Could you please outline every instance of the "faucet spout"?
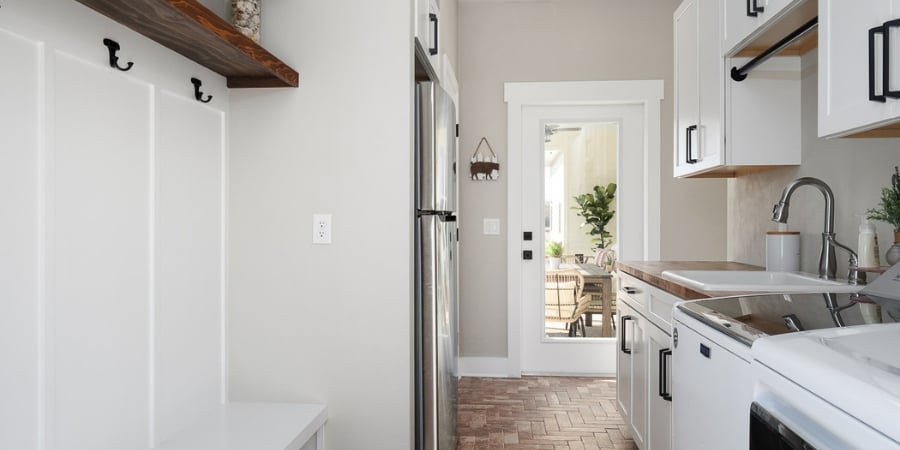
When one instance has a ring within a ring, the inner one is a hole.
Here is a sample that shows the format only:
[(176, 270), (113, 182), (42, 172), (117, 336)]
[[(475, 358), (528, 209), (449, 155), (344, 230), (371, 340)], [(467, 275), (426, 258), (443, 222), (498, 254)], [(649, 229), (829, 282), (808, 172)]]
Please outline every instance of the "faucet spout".
[(789, 205), (789, 201), (794, 192), (798, 188), (802, 186), (812, 186), (818, 189), (823, 195), (825, 200), (824, 233), (834, 233), (834, 213), (833, 209), (834, 201), (834, 196), (832, 191), (828, 185), (819, 179), (811, 177), (801, 177), (790, 182), (785, 188), (779, 201), (774, 207), (772, 219), (773, 221), (786, 224), (788, 219)]
[[(818, 277), (825, 279), (836, 279), (836, 266), (834, 230), (834, 196), (832, 191), (826, 183), (819, 179), (811, 177), (801, 177), (790, 182), (785, 188), (778, 203), (773, 207), (772, 221), (786, 224), (788, 220), (790, 199), (794, 192), (801, 186), (811, 186), (816, 188), (823, 194), (825, 201), (825, 207), (824, 228), (822, 236), (822, 247), (819, 258), (818, 271)], [(847, 249), (844, 245), (840, 247)]]

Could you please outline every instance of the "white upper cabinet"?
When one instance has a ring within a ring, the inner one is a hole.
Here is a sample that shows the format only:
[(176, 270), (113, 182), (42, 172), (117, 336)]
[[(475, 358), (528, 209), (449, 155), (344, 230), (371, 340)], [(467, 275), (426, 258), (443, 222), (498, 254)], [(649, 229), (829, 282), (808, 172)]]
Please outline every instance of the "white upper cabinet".
[[(896, 127), (884, 128), (900, 119), (900, 29), (900, 23), (893, 24), (889, 23), (900, 18), (900, 0), (859, 0), (852, 2), (840, 0), (819, 0), (819, 34), (818, 133), (820, 137), (831, 137), (868, 132), (868, 136), (900, 136)], [(884, 50), (886, 42), (891, 53), (885, 54)]]
[(425, 53), (436, 77), (441, 77), (441, 66), (440, 29), (440, 12), (438, 0), (414, 0), (415, 11), (414, 36), (418, 41)]
[(719, 50), (719, 40), (711, 37), (719, 36), (718, 6), (715, 0), (685, 0), (675, 13), (675, 77), (676, 127), (674, 140), (676, 144), (675, 159), (675, 176), (682, 176), (722, 165), (722, 111), (723, 94), (722, 60)]
[(800, 164), (800, 57), (778, 57), (769, 59), (753, 71), (742, 81), (734, 81), (729, 75), (733, 66), (741, 67), (749, 58), (723, 58), (721, 48), (722, 2), (714, 0), (685, 0), (674, 13), (675, 51), (675, 125), (674, 176), (679, 177), (733, 177), (744, 171), (754, 171), (775, 166)]
[(802, 3), (807, 0), (729, 0), (721, 2), (724, 15), (722, 35), (723, 49), (725, 55), (732, 55), (756, 34), (777, 17), (794, 5)]

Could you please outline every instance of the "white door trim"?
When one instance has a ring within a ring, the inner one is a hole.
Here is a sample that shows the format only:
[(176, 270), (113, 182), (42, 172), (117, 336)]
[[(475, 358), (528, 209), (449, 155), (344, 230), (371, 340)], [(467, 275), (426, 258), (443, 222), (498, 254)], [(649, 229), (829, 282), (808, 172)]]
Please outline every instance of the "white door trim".
[(520, 265), (523, 250), (531, 250), (537, 258), (543, 256), (543, 249), (534, 248), (535, 239), (527, 243), (522, 240), (523, 225), (522, 216), (523, 159), (521, 153), (523, 146), (523, 107), (535, 106), (598, 105), (634, 104), (643, 105), (645, 126), (644, 155), (644, 216), (646, 220), (643, 226), (645, 260), (659, 259), (660, 234), (660, 102), (664, 96), (663, 80), (629, 80), (621, 81), (550, 82), (505, 83), (504, 96), (508, 106), (508, 139), (507, 166), (508, 192), (507, 231), (510, 241), (507, 258), (508, 276), (508, 376), (521, 377), (521, 318), (522, 279)]

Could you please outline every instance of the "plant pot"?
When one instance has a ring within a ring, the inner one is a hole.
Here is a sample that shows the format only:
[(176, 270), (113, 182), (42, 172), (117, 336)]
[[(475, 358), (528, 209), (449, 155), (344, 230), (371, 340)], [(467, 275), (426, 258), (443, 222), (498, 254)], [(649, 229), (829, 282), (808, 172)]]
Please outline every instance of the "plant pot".
[(561, 257), (548, 257), (549, 269), (554, 270), (558, 270), (560, 266), (561, 261)]
[(887, 251), (885, 255), (885, 261), (890, 267), (897, 263), (900, 259), (900, 232), (895, 231), (894, 236), (894, 243)]

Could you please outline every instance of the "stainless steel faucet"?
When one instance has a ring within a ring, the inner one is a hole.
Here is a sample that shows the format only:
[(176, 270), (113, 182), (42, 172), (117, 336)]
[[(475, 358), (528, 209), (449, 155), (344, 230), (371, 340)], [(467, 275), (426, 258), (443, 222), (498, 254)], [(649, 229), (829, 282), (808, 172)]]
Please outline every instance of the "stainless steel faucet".
[(792, 181), (785, 187), (780, 200), (774, 207), (772, 217), (773, 221), (786, 224), (788, 220), (789, 206), (789, 200), (795, 190), (801, 186), (809, 185), (817, 188), (825, 196), (825, 217), (824, 230), (822, 234), (822, 244), (818, 264), (818, 277), (830, 280), (836, 279), (836, 265), (835, 246), (839, 247), (849, 252), (850, 256), (850, 270), (848, 276), (849, 284), (865, 284), (865, 273), (857, 271), (857, 254), (850, 248), (836, 241), (834, 230), (834, 198), (833, 193), (829, 186), (821, 180), (813, 177), (801, 177)]

